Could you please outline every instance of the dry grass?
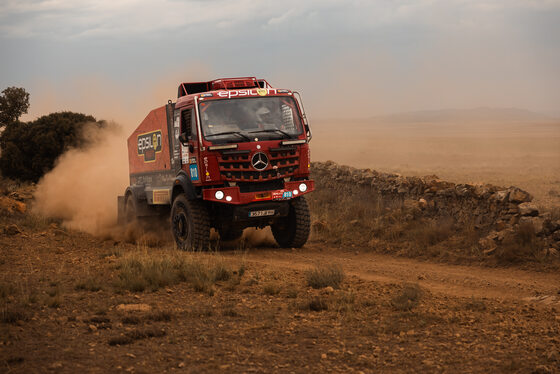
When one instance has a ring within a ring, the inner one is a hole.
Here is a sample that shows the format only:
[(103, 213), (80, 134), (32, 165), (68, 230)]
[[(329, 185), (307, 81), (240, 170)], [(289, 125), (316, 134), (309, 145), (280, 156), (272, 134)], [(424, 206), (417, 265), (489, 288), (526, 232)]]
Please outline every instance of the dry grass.
[(145, 329), (137, 329), (130, 331), (125, 334), (109, 339), (108, 344), (112, 346), (117, 345), (123, 345), (130, 344), (137, 340), (155, 337), (161, 337), (166, 335), (166, 332), (163, 330), (155, 328), (147, 328)]
[(92, 292), (96, 292), (102, 290), (102, 286), (98, 279), (91, 277), (84, 279), (80, 281), (75, 285), (75, 289), (78, 290), (83, 290)]
[(322, 296), (317, 296), (313, 297), (304, 304), (301, 309), (304, 310), (316, 311), (317, 312), (327, 310), (329, 309), (329, 303), (327, 298)]
[(33, 309), (38, 300), (37, 294), (29, 288), (26, 282), (14, 284), (6, 282), (2, 282), (0, 285), (0, 323), (15, 324), (21, 322), (29, 321)]
[(263, 290), (264, 294), (272, 296), (280, 293), (281, 288), (277, 283), (271, 282), (269, 282), (263, 286)]
[(532, 223), (526, 222), (519, 225), (513, 235), (506, 237), (496, 251), (496, 258), (499, 263), (505, 264), (520, 263), (529, 260), (540, 260), (540, 253), (543, 247), (542, 239), (538, 238)]
[(232, 271), (219, 259), (202, 259), (193, 254), (174, 251), (169, 253), (134, 253), (123, 256), (118, 265), (119, 272), (116, 286), (121, 289), (136, 292), (142, 292), (146, 290), (155, 291), (161, 288), (183, 282), (190, 283), (196, 291), (201, 292), (213, 293), (213, 286), (216, 282), (226, 281), (232, 277)]
[(422, 292), (420, 288), (417, 284), (406, 284), (400, 292), (391, 299), (391, 304), (395, 310), (403, 312), (404, 311), (410, 311), (417, 306), (422, 295)]
[(351, 186), (327, 179), (321, 176), (314, 176), (318, 187), (308, 198), (312, 214), (313, 225), (312, 238), (326, 241), (335, 244), (352, 243), (366, 245), (370, 239), (372, 233), (378, 225), (379, 218), (388, 210), (399, 207), (399, 202), (392, 200), (384, 200), (368, 188), (360, 186)]
[(449, 219), (430, 220), (426, 222), (420, 221), (415, 221), (416, 224), (410, 225), (406, 235), (412, 241), (417, 245), (424, 249), (437, 244), (449, 238), (458, 231), (452, 220), (448, 218)]
[(305, 272), (306, 281), (308, 286), (316, 289), (328, 287), (339, 288), (344, 279), (344, 273), (342, 267), (339, 265), (332, 264), (330, 265), (322, 266), (318, 266), (313, 269), (310, 269)]

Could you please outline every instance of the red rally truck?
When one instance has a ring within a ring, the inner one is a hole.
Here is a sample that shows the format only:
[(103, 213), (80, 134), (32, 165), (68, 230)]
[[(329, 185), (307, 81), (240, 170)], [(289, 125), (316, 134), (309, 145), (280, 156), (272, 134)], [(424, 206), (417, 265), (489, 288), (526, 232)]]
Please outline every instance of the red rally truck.
[(208, 249), (211, 228), (219, 232), (221, 240), (232, 240), (240, 237), (244, 228), (270, 226), (275, 239), (281, 247), (301, 247), (306, 243), (310, 230), (309, 208), (304, 195), (314, 190), (314, 181), (309, 180), (311, 131), (305, 115), (300, 95), (295, 91), (273, 88), (266, 80), (253, 77), (245, 77), (179, 84), (177, 101), (152, 110), (128, 139), (130, 183), (123, 196), (118, 197), (119, 223), (129, 222), (141, 217), (170, 216), (171, 230), (178, 247), (185, 250)]

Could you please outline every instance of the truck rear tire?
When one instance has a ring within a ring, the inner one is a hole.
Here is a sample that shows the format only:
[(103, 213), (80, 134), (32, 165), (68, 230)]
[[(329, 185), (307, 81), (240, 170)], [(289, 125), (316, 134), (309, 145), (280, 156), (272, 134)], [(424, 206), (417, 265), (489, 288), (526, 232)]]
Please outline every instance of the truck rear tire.
[(308, 204), (304, 197), (300, 197), (291, 201), (289, 213), (287, 217), (283, 218), (271, 226), (273, 235), (278, 244), (283, 248), (300, 248), (307, 242), (310, 232), (310, 216)]
[(125, 203), (125, 224), (129, 224), (137, 220), (136, 208), (135, 206), (134, 197), (132, 194), (128, 194)]
[(209, 248), (210, 228), (210, 221), (208, 211), (206, 207), (201, 201), (193, 200), (189, 200), (183, 195), (179, 195), (173, 202), (171, 213), (171, 223), (173, 235), (179, 249), (184, 250), (206, 250)]

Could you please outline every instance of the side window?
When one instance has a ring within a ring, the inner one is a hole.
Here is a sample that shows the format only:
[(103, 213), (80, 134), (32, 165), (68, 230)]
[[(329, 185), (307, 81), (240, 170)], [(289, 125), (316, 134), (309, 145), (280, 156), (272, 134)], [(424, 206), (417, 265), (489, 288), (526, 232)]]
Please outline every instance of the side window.
[(191, 117), (191, 138), (194, 140), (198, 140), (197, 131), (196, 121), (196, 117), (197, 116), (193, 115)]
[(195, 123), (195, 117), (193, 114), (193, 110), (191, 109), (187, 109), (182, 111), (181, 116), (181, 132), (184, 133), (184, 132), (188, 132), (188, 128), (190, 127), (190, 135), (192, 140), (197, 140), (197, 133)]

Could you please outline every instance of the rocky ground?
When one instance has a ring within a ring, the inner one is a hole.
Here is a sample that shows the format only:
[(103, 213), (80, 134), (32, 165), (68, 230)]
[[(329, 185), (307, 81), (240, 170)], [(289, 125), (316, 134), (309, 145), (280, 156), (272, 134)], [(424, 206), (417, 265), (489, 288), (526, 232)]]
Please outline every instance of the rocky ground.
[(315, 233), (315, 239), (301, 250), (284, 250), (268, 247), (243, 247), (218, 253), (180, 253), (165, 242), (138, 244), (98, 238), (66, 229), (57, 222), (25, 213), (27, 194), (3, 196), (4, 213), (0, 220), (0, 371), (11, 373), (48, 372), (223, 372), (492, 372), (551, 373), (560, 371), (560, 276), (544, 267), (537, 271), (430, 262), (376, 254), (358, 241), (351, 246), (330, 244)]

